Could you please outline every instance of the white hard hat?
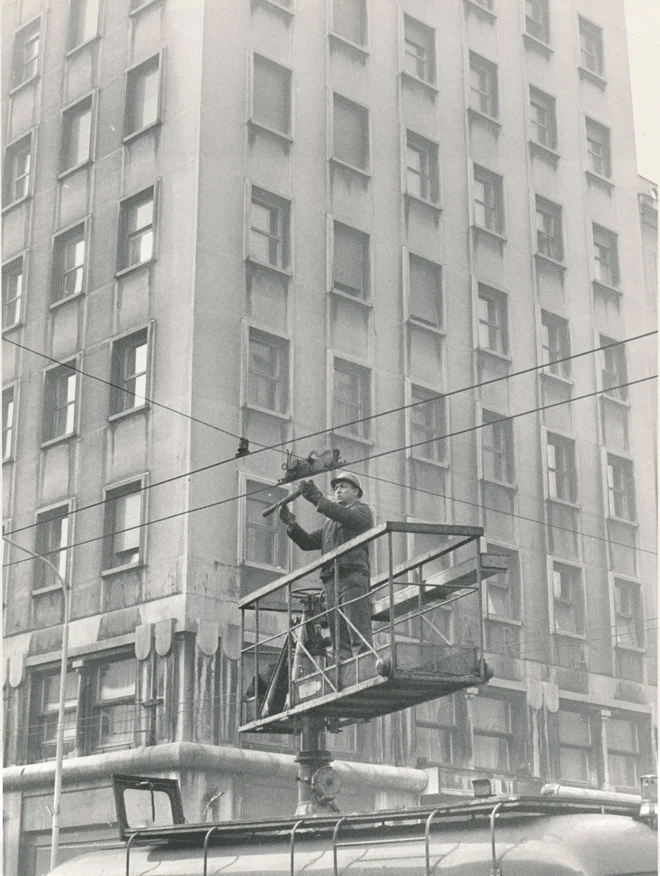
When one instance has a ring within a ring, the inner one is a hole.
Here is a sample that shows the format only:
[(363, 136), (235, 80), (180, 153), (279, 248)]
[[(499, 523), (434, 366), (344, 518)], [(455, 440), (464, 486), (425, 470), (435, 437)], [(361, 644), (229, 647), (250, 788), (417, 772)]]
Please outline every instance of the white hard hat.
[(344, 481), (350, 483), (356, 487), (358, 491), (358, 498), (363, 497), (363, 488), (359, 477), (353, 473), (345, 471), (340, 471), (335, 475), (331, 481), (331, 486), (333, 489), (340, 482)]

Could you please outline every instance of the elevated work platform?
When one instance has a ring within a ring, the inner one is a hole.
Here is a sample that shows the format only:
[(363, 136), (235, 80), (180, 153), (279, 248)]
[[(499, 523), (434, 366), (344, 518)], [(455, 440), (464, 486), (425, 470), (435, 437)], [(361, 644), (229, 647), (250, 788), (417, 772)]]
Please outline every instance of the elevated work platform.
[[(289, 573), (245, 597), (240, 603), (242, 631), (241, 675), (244, 692), (240, 732), (265, 733), (297, 733), (303, 720), (312, 717), (332, 729), (391, 713), (489, 681), (491, 674), (483, 659), (484, 583), (489, 576), (506, 571), (508, 557), (484, 552), (481, 527), (385, 522), (297, 571)], [(346, 618), (341, 606), (328, 612), (320, 601), (321, 585), (318, 577), (321, 567), (333, 562), (338, 586), (338, 560), (349, 551), (362, 544), (371, 544), (385, 556), (386, 571), (371, 578), (369, 595), (374, 635), (362, 654), (339, 661), (329, 646), (328, 630), (336, 624), (335, 610), (342, 619)], [(409, 546), (414, 536), (424, 536), (426, 543), (437, 538), (437, 546), (395, 565), (396, 550), (405, 545), (404, 554), (410, 555)], [(469, 634), (457, 642), (443, 625), (450, 607), (460, 614)]]

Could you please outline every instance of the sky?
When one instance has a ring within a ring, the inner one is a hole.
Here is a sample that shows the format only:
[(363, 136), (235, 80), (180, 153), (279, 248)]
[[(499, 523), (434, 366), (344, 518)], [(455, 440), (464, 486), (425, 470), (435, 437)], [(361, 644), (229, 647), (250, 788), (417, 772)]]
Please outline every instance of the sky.
[(639, 174), (660, 183), (660, 0), (625, 0), (626, 22), (627, 28), (636, 143)]

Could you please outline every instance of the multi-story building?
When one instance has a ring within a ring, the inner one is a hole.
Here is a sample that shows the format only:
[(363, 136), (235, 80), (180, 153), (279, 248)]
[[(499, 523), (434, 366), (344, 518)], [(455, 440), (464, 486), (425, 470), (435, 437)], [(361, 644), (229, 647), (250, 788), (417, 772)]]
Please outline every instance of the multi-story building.
[[(655, 624), (655, 345), (654, 330), (656, 297), (645, 281), (623, 3), (611, 0), (186, 0), (17, 0), (3, 3), (3, 529), (11, 541), (49, 560), (67, 584), (71, 610), (61, 837), (64, 855), (113, 836), (112, 772), (179, 775), (191, 819), (255, 816), (294, 807), (289, 738), (237, 739), (238, 598), (302, 561), (274, 517), (263, 520), (261, 509), (280, 495), (283, 454), (337, 446), (350, 467), (363, 475), (377, 518), (481, 524), (491, 549), (509, 554), (509, 573), (489, 580), (485, 625), (494, 679), (486, 686), (330, 736), (336, 755), (355, 761), (342, 808), (398, 803), (425, 785), (428, 794), (466, 793), (474, 776), (492, 775), (514, 790), (543, 779), (631, 791), (652, 764), (656, 663)], [(6, 544), (4, 579), (5, 873), (34, 874), (47, 870), (64, 594), (53, 568)], [(437, 621), (455, 642), (472, 641), (475, 631), (441, 610)], [(249, 439), (251, 454), (236, 454), (240, 437)]]

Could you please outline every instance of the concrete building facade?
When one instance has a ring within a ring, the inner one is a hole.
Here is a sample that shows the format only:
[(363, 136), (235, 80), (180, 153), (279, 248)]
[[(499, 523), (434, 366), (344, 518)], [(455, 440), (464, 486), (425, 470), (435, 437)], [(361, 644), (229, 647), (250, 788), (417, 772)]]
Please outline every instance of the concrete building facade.
[[(377, 518), (484, 525), (490, 549), (509, 554), (509, 572), (488, 582), (486, 629), (491, 684), (348, 730), (328, 743), (347, 764), (343, 809), (409, 804), (421, 794), (470, 794), (470, 779), (488, 775), (513, 792), (547, 780), (630, 791), (653, 766), (656, 691), (655, 338), (647, 336), (656, 326), (657, 206), (637, 176), (623, 3), (610, 0), (310, 0), (185, 0), (20, 0), (3, 3), (3, 532), (14, 542), (52, 561), (69, 586), (71, 605), (62, 854), (114, 837), (110, 775), (126, 772), (180, 776), (189, 820), (267, 816), (293, 808), (292, 747), (288, 738), (238, 739), (239, 597), (303, 562), (276, 521), (260, 511), (286, 491), (277, 486), (287, 448), (301, 455), (333, 446), (364, 479)], [(5, 873), (38, 874), (46, 871), (64, 602), (61, 585), (48, 566), (6, 545), (4, 577), (4, 693)], [(473, 642), (475, 632), (460, 614), (438, 610), (437, 626), (455, 642)], [(300, 508), (302, 523), (315, 525), (311, 509)], [(238, 453), (238, 438), (248, 438), (250, 454)]]

